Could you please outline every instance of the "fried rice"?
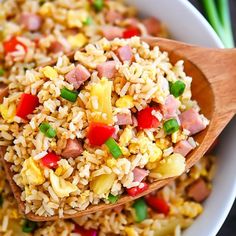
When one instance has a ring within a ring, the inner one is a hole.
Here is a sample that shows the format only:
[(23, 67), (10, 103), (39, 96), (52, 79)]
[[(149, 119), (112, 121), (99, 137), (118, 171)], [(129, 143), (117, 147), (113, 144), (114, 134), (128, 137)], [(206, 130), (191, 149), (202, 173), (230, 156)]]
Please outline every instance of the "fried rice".
[[(51, 168), (46, 168), (41, 165), (41, 159), (53, 149), (59, 157), (66, 145), (66, 140), (75, 138), (82, 139), (86, 136), (89, 117), (86, 110), (88, 103), (96, 108), (98, 104), (96, 96), (88, 98), (89, 85), (86, 83), (76, 102), (79, 106), (68, 116), (67, 109), (71, 109), (74, 105), (68, 103), (60, 109), (61, 118), (47, 114), (55, 111), (56, 104), (54, 94), (51, 99), (47, 99), (48, 93), (42, 94), (43, 105), (46, 112), (46, 118), (56, 129), (60, 126), (61, 140), (50, 140), (37, 130), (42, 122), (38, 119), (37, 114), (40, 110), (27, 117), (34, 120), (28, 124), (14, 116), (19, 98), (24, 91), (34, 94), (44, 86), (44, 81), (33, 76), (34, 73), (44, 74), (43, 69), (39, 71), (26, 71), (44, 63), (48, 63), (54, 58), (58, 58), (56, 72), (63, 76), (73, 68), (75, 64), (84, 60), (83, 55), (78, 52), (76, 61), (72, 63), (63, 55), (73, 49), (84, 47), (88, 42), (95, 42), (94, 46), (87, 46), (88, 54), (92, 53), (96, 59), (93, 63), (88, 56), (85, 61), (85, 65), (94, 76), (89, 80), (96, 84), (100, 79), (95, 67), (103, 61), (100, 51), (118, 64), (117, 86), (113, 90), (112, 104), (114, 109), (113, 123), (118, 123), (119, 114), (127, 114), (129, 109), (117, 106), (128, 105), (130, 101), (117, 102), (118, 98), (123, 98), (127, 93), (135, 96), (136, 102), (131, 112), (136, 113), (150, 103), (157, 91), (153, 83), (131, 89), (134, 80), (140, 77), (138, 68), (132, 63), (132, 69), (127, 62), (122, 65), (115, 49), (114, 54), (107, 56), (106, 48), (110, 43), (104, 39), (97, 43), (100, 38), (105, 37), (110, 40), (116, 37), (144, 36), (148, 35), (166, 37), (168, 33), (163, 23), (154, 18), (138, 19), (136, 9), (118, 1), (107, 1), (99, 8), (90, 1), (29, 1), (7, 0), (0, 3), (1, 10), (0, 17), (0, 37), (3, 42), (0, 46), (1, 64), (4, 73), (0, 75), (0, 88), (2, 82), (9, 85), (11, 99), (4, 99), (4, 106), (1, 106), (0, 129), (0, 146), (10, 146), (5, 158), (13, 164), (12, 169), (15, 174), (14, 180), (22, 189), (22, 198), (26, 203), (26, 213), (32, 211), (37, 214), (47, 216), (58, 214), (62, 217), (64, 213), (71, 214), (85, 208), (91, 203), (97, 204), (101, 200), (109, 203), (108, 199), (109, 195), (118, 196), (128, 189), (139, 187), (156, 179), (181, 174), (184, 167), (184, 161), (176, 162), (178, 172), (170, 173), (165, 169), (151, 172), (157, 168), (157, 158), (159, 163), (173, 154), (175, 146), (181, 141), (187, 141), (191, 148), (195, 148), (197, 144), (192, 137), (188, 138), (189, 132), (186, 128), (167, 136), (161, 126), (158, 135), (151, 130), (144, 130), (136, 137), (136, 127), (132, 118), (132, 125), (115, 125), (116, 131), (116, 139), (121, 149), (123, 157), (117, 160), (113, 158), (107, 147), (95, 148), (89, 146), (88, 140), (83, 144), (86, 150), (82, 155), (87, 165), (81, 159), (76, 162), (74, 158), (62, 158), (58, 163), (57, 169), (53, 169), (56, 182), (62, 183), (75, 189), (73, 185), (77, 185), (77, 190), (68, 197), (61, 198), (61, 192), (55, 191), (50, 181)], [(116, 212), (109, 210), (104, 212), (111, 217), (103, 218), (104, 213), (97, 213), (77, 220), (77, 233), (81, 230), (78, 225), (87, 228), (96, 228), (103, 235), (151, 235), (158, 230), (160, 235), (179, 235), (182, 228), (188, 227), (192, 223), (192, 219), (202, 212), (202, 205), (189, 199), (185, 192), (188, 185), (201, 176), (209, 183), (211, 177), (209, 165), (212, 163), (211, 159), (194, 167), (193, 171), (197, 176), (185, 177), (172, 185), (161, 190), (158, 194), (168, 202), (172, 213), (172, 204), (169, 195), (174, 196), (179, 195), (180, 199), (178, 209), (182, 206), (183, 210), (176, 210), (167, 217), (156, 213), (149, 208), (150, 214), (143, 224), (134, 223), (135, 213), (131, 203)], [(133, 39), (135, 60), (154, 60), (156, 55), (156, 62), (160, 67), (158, 88), (160, 93), (153, 102), (164, 105), (170, 92), (165, 92), (167, 85), (166, 81), (174, 82), (180, 79), (185, 83), (186, 88), (181, 97), (176, 99), (180, 102), (178, 112), (182, 112), (192, 107), (199, 112), (196, 102), (191, 100), (190, 78), (184, 74), (182, 61), (172, 66), (168, 60), (168, 55), (156, 49), (152, 51), (145, 45), (139, 45), (141, 52), (137, 52), (135, 47), (140, 43), (137, 39)], [(1, 214), (3, 215), (1, 232), (5, 235), (15, 235), (15, 224), (17, 229), (17, 234), (22, 233), (21, 226), (24, 221), (16, 209), (16, 204), (6, 183), (3, 193), (5, 199)], [(60, 220), (55, 222), (39, 224), (33, 235), (76, 235), (74, 222)], [(22, 165), (26, 159), (30, 160), (26, 166), (25, 172), (32, 163), (44, 168), (43, 175), (46, 180), (40, 188), (22, 184)], [(114, 181), (109, 193), (95, 194), (90, 191), (91, 182), (90, 173), (95, 178), (111, 172), (114, 172), (119, 178)], [(145, 177), (145, 182), (134, 182), (134, 167), (148, 171), (149, 177)], [(54, 90), (55, 80), (47, 79), (48, 85), (43, 90)], [(74, 90), (74, 85), (62, 79), (62, 84), (68, 89)], [(115, 39), (113, 47), (124, 46), (125, 41)], [(158, 119), (163, 120), (162, 113), (154, 110), (151, 114)], [(148, 72), (143, 78), (152, 75), (152, 66), (145, 65)], [(14, 50), (9, 46), (9, 42), (16, 42)], [(139, 158), (130, 158), (131, 155), (141, 154)], [(203, 122), (206, 126), (208, 121), (201, 116)], [(145, 90), (140, 97), (141, 87)], [(130, 153), (129, 145), (134, 146)], [(130, 134), (131, 139), (135, 141), (130, 144)], [(182, 187), (177, 191), (177, 185)], [(85, 118), (86, 122), (79, 123)], [(30, 24), (32, 20), (37, 23)], [(79, 132), (74, 131), (79, 127)], [(5, 176), (2, 169), (1, 174)], [(100, 47), (96, 48), (99, 43)]]
[(15, 201), (5, 177), (3, 170), (1, 177), (1, 196), (3, 200), (0, 210), (0, 233), (4, 236), (22, 235), (43, 236), (66, 235), (76, 236), (83, 232), (92, 232), (96, 235), (102, 236), (105, 235), (122, 235), (133, 236), (140, 235), (145, 236), (149, 235), (168, 236), (179, 236), (183, 230), (191, 225), (196, 217), (202, 213), (203, 209), (202, 204), (194, 200), (187, 195), (188, 188), (198, 179), (204, 179), (211, 190), (212, 187), (211, 182), (213, 178), (215, 170), (215, 157), (207, 155), (188, 172), (190, 173), (184, 174), (175, 181), (154, 194), (168, 203), (169, 207), (169, 214), (165, 216), (162, 212), (155, 211), (152, 207), (148, 207), (148, 213), (147, 218), (140, 223), (136, 222), (135, 210), (133, 206), (134, 202), (125, 205), (120, 208), (113, 209), (95, 213), (79, 218), (71, 220), (59, 220), (52, 222), (36, 223), (31, 233), (25, 233), (22, 231), (26, 221), (17, 209), (17, 204)]

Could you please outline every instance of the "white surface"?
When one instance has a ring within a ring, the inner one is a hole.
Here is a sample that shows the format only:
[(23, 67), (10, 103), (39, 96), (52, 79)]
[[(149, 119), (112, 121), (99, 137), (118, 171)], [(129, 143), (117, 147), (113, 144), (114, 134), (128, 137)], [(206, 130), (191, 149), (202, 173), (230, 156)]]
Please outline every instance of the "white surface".
[[(235, 155), (236, 151), (236, 119), (234, 119), (228, 126), (221, 136), (217, 153), (218, 159), (218, 170), (213, 183), (213, 191), (211, 195), (204, 204), (205, 209), (203, 214), (199, 216), (193, 225), (184, 232), (184, 236), (215, 236), (226, 218), (232, 205), (236, 195), (236, 159)], [(223, 47), (221, 42), (211, 27), (199, 12), (186, 0), (128, 0), (129, 3), (136, 6), (143, 16), (156, 16), (166, 23), (170, 31), (173, 38), (190, 43), (211, 47)]]

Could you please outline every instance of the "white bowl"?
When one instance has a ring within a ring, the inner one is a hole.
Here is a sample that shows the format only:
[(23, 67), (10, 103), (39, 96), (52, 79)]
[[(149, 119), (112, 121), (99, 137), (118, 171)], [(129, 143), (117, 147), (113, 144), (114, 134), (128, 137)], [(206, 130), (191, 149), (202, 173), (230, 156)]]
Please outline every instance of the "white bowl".
[[(201, 235), (208, 236), (215, 236), (222, 225), (228, 214), (235, 198), (236, 194), (236, 181), (235, 174), (236, 160), (235, 156), (236, 150), (236, 119), (234, 118), (221, 135), (220, 141), (216, 153), (218, 157), (218, 169), (213, 184), (213, 192), (204, 204), (204, 213), (198, 217), (193, 225), (184, 232), (184, 236), (197, 236)], [(222, 43), (212, 28), (200, 13), (186, 0), (127, 0), (128, 3), (137, 7), (141, 15), (146, 16), (155, 16), (164, 22), (165, 22), (173, 38), (182, 41), (209, 47), (223, 47)]]

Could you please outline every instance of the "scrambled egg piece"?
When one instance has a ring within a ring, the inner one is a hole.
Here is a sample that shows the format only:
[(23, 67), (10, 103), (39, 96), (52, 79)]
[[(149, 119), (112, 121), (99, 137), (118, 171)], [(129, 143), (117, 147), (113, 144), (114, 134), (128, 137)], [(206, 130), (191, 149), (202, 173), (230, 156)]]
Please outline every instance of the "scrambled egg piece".
[(193, 218), (197, 217), (198, 215), (202, 213), (203, 209), (203, 206), (202, 208), (201, 204), (194, 202), (187, 201), (183, 203), (184, 204), (179, 207), (179, 209), (181, 214), (188, 217)]
[(45, 66), (47, 67), (42, 68), (42, 71), (45, 77), (50, 79), (54, 79), (58, 77), (58, 75), (57, 71), (50, 66)]
[(125, 227), (125, 229), (124, 230), (127, 236), (138, 236), (138, 233), (136, 232), (134, 228), (130, 227)]
[(134, 107), (133, 98), (133, 97), (129, 95), (126, 95), (120, 98), (116, 101), (116, 107), (121, 108), (129, 108), (129, 109), (133, 107)]
[(81, 28), (83, 26), (83, 22), (85, 22), (88, 16), (88, 12), (84, 10), (70, 10), (68, 11), (67, 20), (67, 25), (72, 28), (74, 27)]
[[(92, 85), (91, 88), (90, 97), (97, 97), (97, 103), (98, 101), (97, 108), (96, 107), (95, 109), (90, 98), (90, 104), (91, 110), (95, 114), (96, 114), (92, 119), (93, 121), (108, 124), (113, 124), (112, 106), (111, 99), (112, 85), (112, 81), (108, 81), (106, 78), (102, 78), (98, 83)], [(105, 116), (102, 115), (105, 114)]]
[(184, 172), (185, 168), (185, 159), (181, 154), (175, 153), (171, 155), (160, 161), (157, 167), (151, 171), (151, 173), (155, 173), (161, 175), (158, 177), (159, 179), (172, 177), (181, 175)]
[(74, 49), (79, 48), (84, 46), (88, 41), (88, 38), (82, 33), (77, 33), (79, 34), (69, 36), (67, 39), (73, 50)]
[(78, 190), (78, 187), (75, 185), (74, 185), (68, 181), (64, 180), (62, 177), (58, 177), (53, 171), (54, 170), (50, 170), (50, 180), (52, 187), (54, 191), (57, 195), (57, 196), (62, 198), (64, 197), (68, 197), (70, 193), (74, 192), (74, 191)]
[(132, 139), (133, 135), (132, 131), (132, 127), (128, 126), (124, 129), (124, 130), (120, 136), (119, 140), (119, 144), (122, 146), (124, 146), (128, 145), (129, 141)]
[(40, 185), (44, 183), (45, 179), (45, 178), (41, 169), (36, 161), (31, 157), (27, 159), (26, 159), (23, 164), (23, 167), (21, 171), (22, 180), (23, 184), (34, 185)]
[(112, 168), (116, 166), (117, 164), (117, 160), (116, 160), (113, 158), (109, 158), (108, 160), (107, 158), (106, 165), (111, 168)]
[(16, 114), (16, 108), (14, 104), (12, 104), (8, 107), (5, 105), (1, 104), (0, 107), (0, 114), (1, 114), (3, 119), (8, 122), (10, 123), (14, 121), (13, 120)]
[(94, 193), (99, 194), (104, 194), (108, 193), (110, 189), (111, 189), (116, 177), (117, 176), (113, 173), (109, 174), (104, 174), (96, 177), (91, 181), (90, 186), (91, 189)]

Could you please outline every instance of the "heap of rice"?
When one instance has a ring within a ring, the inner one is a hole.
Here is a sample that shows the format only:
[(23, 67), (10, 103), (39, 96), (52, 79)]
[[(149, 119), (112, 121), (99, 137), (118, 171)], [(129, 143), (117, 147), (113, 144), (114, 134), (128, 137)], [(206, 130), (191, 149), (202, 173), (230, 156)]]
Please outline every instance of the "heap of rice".
[(200, 178), (204, 178), (207, 182), (210, 189), (215, 167), (215, 156), (206, 156), (192, 168), (188, 174), (184, 174), (170, 185), (165, 187), (156, 194), (167, 201), (170, 207), (170, 213), (166, 216), (155, 211), (151, 208), (148, 208), (148, 216), (143, 222), (139, 223), (136, 222), (135, 214), (132, 202), (119, 209), (113, 209), (88, 215), (80, 218), (74, 219), (74, 221), (68, 220), (61, 220), (50, 222), (38, 223), (36, 228), (31, 234), (22, 232), (22, 226), (25, 221), (22, 215), (18, 213), (17, 206), (8, 184), (7, 184), (3, 170), (1, 170), (2, 176), (1, 174), (0, 190), (3, 203), (0, 208), (0, 233), (4, 236), (24, 236), (28, 235), (37, 236), (42, 236), (46, 235), (50, 236), (61, 235), (69, 235), (78, 236), (75, 232), (75, 223), (88, 230), (95, 229), (98, 236), (113, 235), (123, 235), (132, 236), (141, 235), (145, 236), (160, 235), (180, 236), (183, 229), (190, 226), (198, 215), (202, 213), (203, 209), (202, 205), (189, 198), (186, 194), (187, 188), (195, 181)]
[[(25, 202), (25, 213), (33, 212), (38, 215), (47, 216), (58, 214), (61, 218), (64, 213), (73, 214), (79, 210), (84, 210), (90, 204), (97, 204), (102, 200), (107, 203), (108, 195), (120, 195), (127, 189), (138, 186), (143, 186), (143, 182), (135, 180), (134, 169), (143, 170), (150, 176), (149, 181), (180, 175), (185, 169), (185, 158), (180, 154), (174, 152), (173, 146), (176, 142), (189, 139), (185, 129), (180, 128), (171, 135), (166, 134), (163, 127), (164, 121), (160, 112), (156, 119), (158, 123), (158, 128), (140, 129), (134, 123), (123, 126), (116, 125), (118, 114), (134, 114), (134, 116), (153, 102), (163, 107), (170, 94), (168, 82), (182, 81), (186, 87), (181, 96), (177, 98), (172, 98), (178, 106), (175, 116), (178, 121), (178, 113), (191, 109), (199, 110), (196, 102), (191, 100), (191, 78), (184, 73), (183, 62), (179, 61), (173, 66), (169, 61), (168, 54), (160, 51), (158, 47), (151, 48), (137, 37), (129, 39), (115, 39), (111, 41), (103, 39), (94, 44), (88, 44), (83, 52), (77, 51), (74, 57), (75, 63), (71, 62), (66, 56), (60, 57), (54, 67), (47, 66), (38, 70), (28, 70), (25, 75), (15, 77), (15, 82), (9, 85), (9, 96), (4, 98), (1, 108), (2, 120), (1, 145), (8, 146), (4, 159), (11, 163), (15, 182), (22, 190), (21, 200)], [(106, 145), (92, 147), (87, 139), (89, 127), (92, 122), (101, 122), (115, 127), (119, 146), (123, 155), (117, 159), (113, 158)], [(74, 84), (68, 81), (68, 74), (77, 68), (76, 64), (86, 67), (90, 78), (80, 90), (75, 103), (61, 97), (61, 91), (66, 88), (71, 91), (75, 89)], [(29, 120), (21, 119), (17, 114), (17, 107), (22, 93), (34, 95), (39, 99), (39, 105), (32, 114), (28, 116)], [(116, 72), (111, 80), (99, 77), (97, 66), (109, 60), (114, 60)], [(78, 139), (82, 140), (83, 150), (80, 155), (65, 157), (64, 153), (69, 139), (73, 140)], [(40, 160), (52, 151), (61, 157), (56, 170), (45, 167)], [(130, 49), (135, 61), (122, 63), (115, 54), (116, 50), (123, 49)], [(54, 138), (47, 138), (39, 129), (42, 122), (48, 122), (56, 132)], [(192, 148), (197, 146), (191, 137)]]

